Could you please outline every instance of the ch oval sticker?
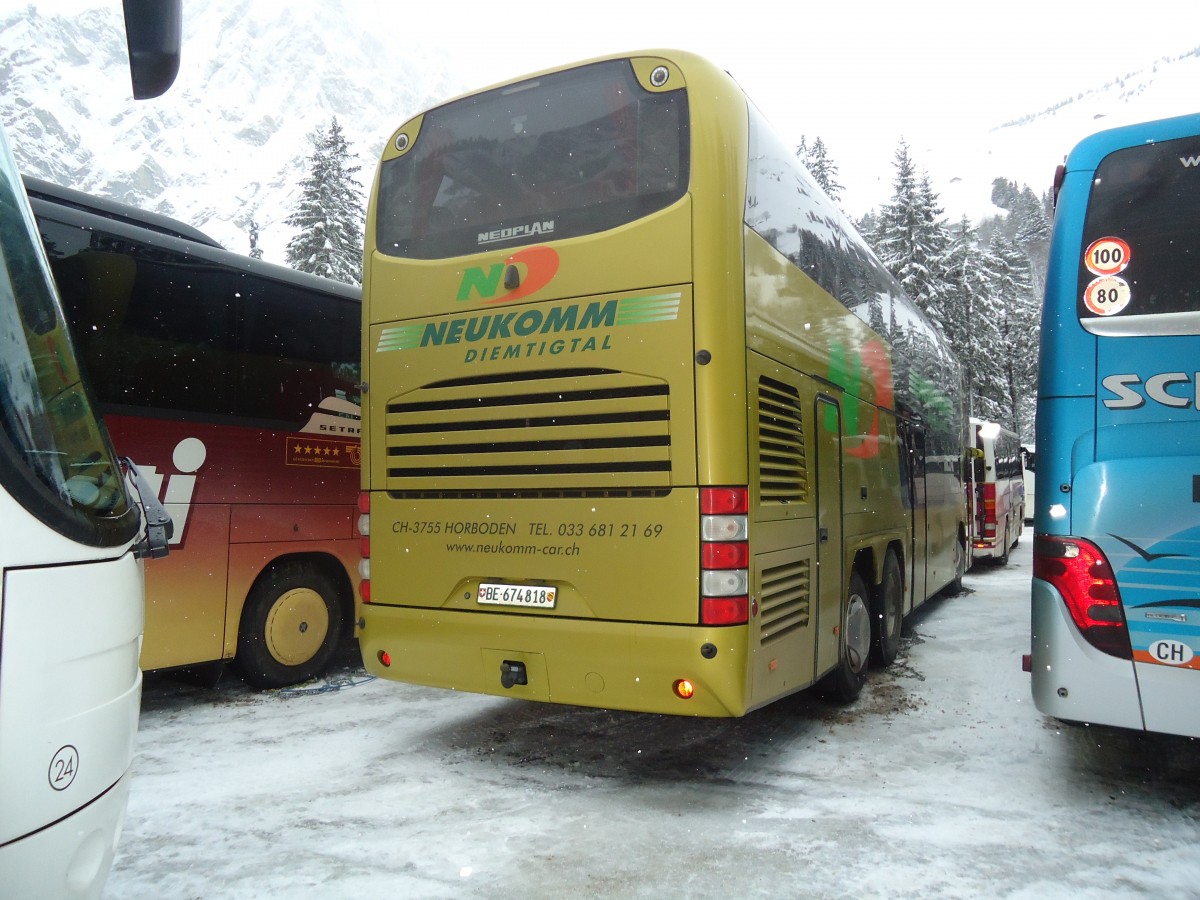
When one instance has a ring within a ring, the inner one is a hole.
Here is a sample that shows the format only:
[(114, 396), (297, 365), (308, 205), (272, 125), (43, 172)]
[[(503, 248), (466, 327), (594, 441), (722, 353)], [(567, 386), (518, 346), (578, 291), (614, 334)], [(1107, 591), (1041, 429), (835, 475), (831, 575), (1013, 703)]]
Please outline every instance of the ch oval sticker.
[(1186, 666), (1192, 661), (1194, 654), (1190, 646), (1182, 642), (1174, 640), (1159, 640), (1152, 643), (1148, 649), (1149, 654), (1155, 661), (1166, 665), (1181, 666)]

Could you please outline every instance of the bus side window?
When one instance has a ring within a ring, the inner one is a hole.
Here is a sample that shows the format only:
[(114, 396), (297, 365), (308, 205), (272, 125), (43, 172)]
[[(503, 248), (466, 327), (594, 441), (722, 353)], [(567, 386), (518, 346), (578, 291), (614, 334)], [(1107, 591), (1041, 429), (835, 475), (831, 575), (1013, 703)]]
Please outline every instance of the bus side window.
[[(240, 400), (241, 413), (258, 418), (286, 421), (300, 427), (323, 399), (336, 396), (357, 403), (358, 333), (339, 333), (319, 312), (327, 301), (290, 286), (277, 283), (264, 283), (257, 286), (243, 286), (240, 319), (242, 361)], [(357, 320), (351, 315), (342, 320), (352, 322)]]

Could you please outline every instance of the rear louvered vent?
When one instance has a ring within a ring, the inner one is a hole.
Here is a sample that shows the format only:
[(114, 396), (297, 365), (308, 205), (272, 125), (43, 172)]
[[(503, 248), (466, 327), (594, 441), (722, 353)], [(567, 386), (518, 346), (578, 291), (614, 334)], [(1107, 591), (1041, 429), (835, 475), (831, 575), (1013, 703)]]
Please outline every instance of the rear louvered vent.
[(765, 644), (809, 624), (811, 589), (810, 564), (808, 560), (797, 560), (762, 570), (760, 616), (761, 643)]
[(655, 379), (606, 369), (580, 369), (524, 373), (504, 378), (459, 379), (426, 385), (387, 404), (387, 489), (401, 491), (419, 488), (446, 490), (544, 490), (548, 488), (638, 488), (670, 486), (670, 417), (668, 384)]
[(764, 377), (759, 380), (759, 393), (758, 397), (760, 497), (763, 504), (784, 504), (805, 502), (808, 497), (808, 481), (800, 403), (797, 390), (789, 385)]

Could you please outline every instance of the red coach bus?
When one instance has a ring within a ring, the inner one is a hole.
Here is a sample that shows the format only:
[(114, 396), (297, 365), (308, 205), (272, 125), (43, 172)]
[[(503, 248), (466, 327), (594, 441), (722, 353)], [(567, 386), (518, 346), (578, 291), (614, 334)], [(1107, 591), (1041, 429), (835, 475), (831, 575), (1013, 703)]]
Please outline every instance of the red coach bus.
[(170, 555), (146, 564), (146, 609), (142, 669), (153, 670), (232, 660), (243, 678), (258, 687), (277, 687), (305, 680), (322, 672), (353, 623), (359, 549), (352, 530), (359, 473), (359, 360), (360, 292), (355, 288), (228, 252), (206, 235), (182, 223), (26, 176), (26, 187), (84, 368), (117, 451), (138, 460), (176, 523)]

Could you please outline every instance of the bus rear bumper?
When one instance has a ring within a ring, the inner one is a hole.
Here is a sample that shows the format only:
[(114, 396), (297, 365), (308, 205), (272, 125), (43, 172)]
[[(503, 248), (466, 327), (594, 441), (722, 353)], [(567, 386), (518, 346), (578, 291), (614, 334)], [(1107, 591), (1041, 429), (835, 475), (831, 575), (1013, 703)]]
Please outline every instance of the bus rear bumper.
[(64, 900), (99, 897), (112, 864), (118, 839), (123, 825), (129, 791), (130, 776), (128, 771), (118, 782), (90, 803), (68, 816), (47, 827), (0, 847), (0, 882), (5, 897), (52, 897)]
[[(370, 605), (362, 608), (365, 624), (359, 639), (365, 665), (369, 673), (386, 679), (493, 695), (584, 706), (668, 714), (717, 717), (739, 716), (747, 712), (747, 626), (715, 627), (610, 622), (531, 615), (498, 614)], [(690, 680), (696, 689), (690, 700), (677, 697), (673, 687), (680, 678)]]
[(1200, 738), (1200, 703), (1195, 702), (1197, 693), (1200, 688), (1200, 672), (1193, 668), (1180, 667), (1136, 661), (1135, 665), (1142, 698), (1143, 711), (1146, 728), (1150, 731)]
[(1144, 730), (1137, 680), (1132, 661), (1118, 658), (1102, 652), (1088, 643), (1073, 624), (1062, 597), (1048, 582), (1034, 578), (1031, 587), (1032, 607), (1031, 687), (1035, 705), (1044, 714), (1060, 719)]
[(972, 560), (987, 559), (991, 560), (999, 558), (1003, 555), (998, 541), (981, 541), (972, 543), (970, 550)]

